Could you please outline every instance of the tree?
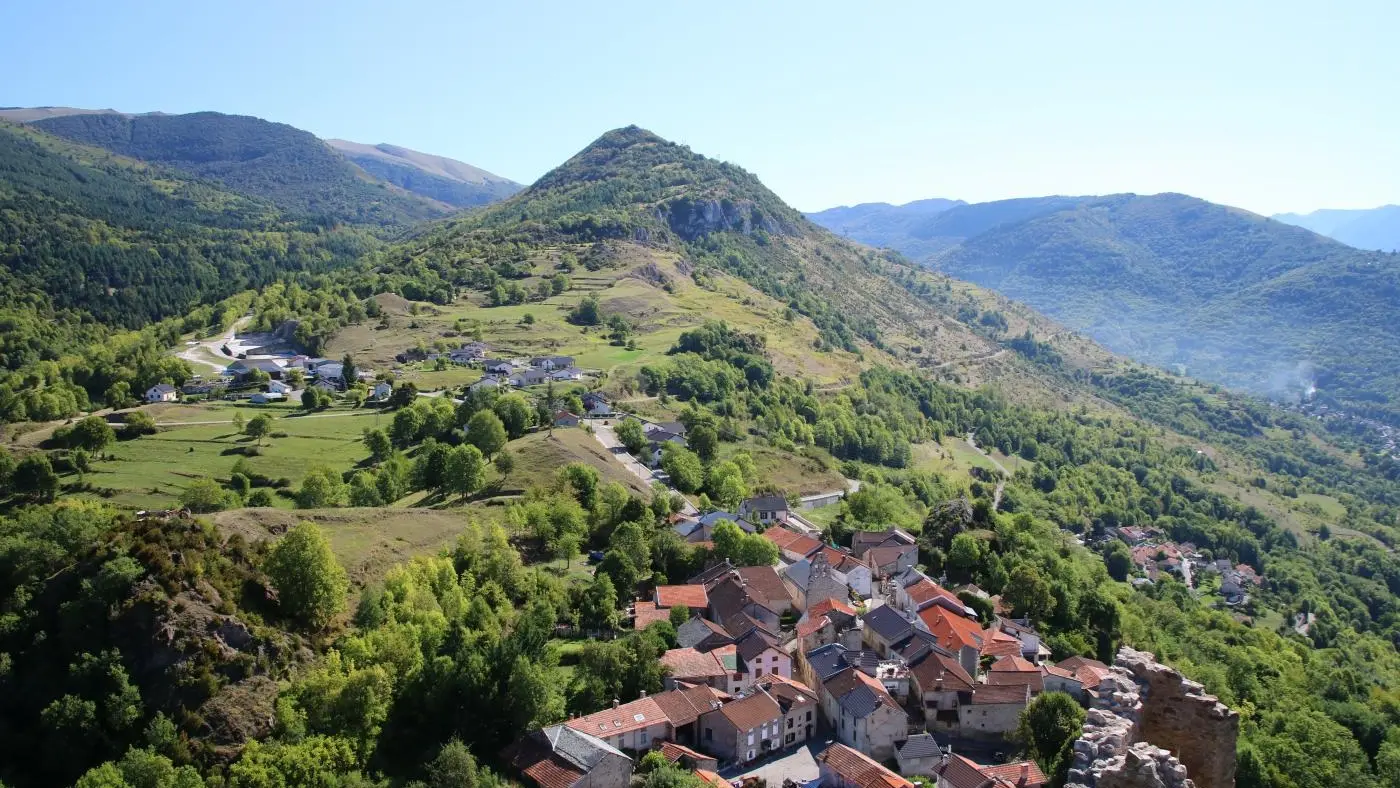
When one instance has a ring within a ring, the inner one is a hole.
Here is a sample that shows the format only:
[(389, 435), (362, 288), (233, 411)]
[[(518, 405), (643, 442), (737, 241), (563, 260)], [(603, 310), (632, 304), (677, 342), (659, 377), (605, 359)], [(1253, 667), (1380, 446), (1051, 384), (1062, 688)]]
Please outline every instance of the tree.
[(1086, 714), (1083, 708), (1068, 694), (1061, 692), (1046, 692), (1033, 699), (1021, 713), (1015, 737), (1028, 757), (1033, 758), (1054, 784), (1062, 784), (1073, 757), (1073, 743), (1081, 734)]
[(718, 434), (714, 427), (708, 424), (697, 424), (687, 433), (687, 442), (689, 446), (704, 462), (708, 463), (714, 459), (718, 448), (719, 438)]
[(611, 577), (606, 573), (598, 572), (584, 594), (580, 611), (580, 622), (586, 629), (595, 630), (610, 631), (616, 628), (618, 613), (618, 595)]
[(363, 442), (375, 462), (381, 462), (389, 457), (393, 450), (393, 445), (388, 433), (381, 428), (365, 428), (363, 432)]
[(279, 605), (293, 617), (312, 629), (322, 629), (345, 609), (348, 581), (346, 573), (334, 557), (327, 539), (314, 523), (302, 522), (290, 530), (273, 548), (263, 568), (278, 593)]
[(959, 583), (970, 582), (981, 568), (986, 552), (986, 544), (982, 539), (970, 533), (960, 533), (953, 538), (948, 553), (948, 565), (950, 572), (949, 579)]
[(582, 299), (569, 314), (568, 321), (576, 325), (587, 326), (597, 325), (602, 322), (599, 301), (596, 296), (590, 295)]
[(358, 382), (358, 370), (350, 353), (346, 353), (342, 359), (342, 379), (347, 387), (354, 385)]
[(241, 411), (235, 411), (235, 412), (232, 418), (232, 425), (235, 431), (239, 433), (242, 433), (245, 423), (245, 419)]
[(689, 450), (674, 443), (668, 442), (662, 445), (662, 458), (661, 465), (670, 478), (672, 485), (682, 493), (695, 493), (701, 488), (705, 481), (704, 467), (697, 455)]
[(499, 474), (503, 477), (508, 476), (514, 468), (514, 458), (509, 450), (502, 449), (496, 456), (493, 464)]
[(67, 434), (67, 443), (70, 448), (81, 449), (95, 453), (99, 453), (116, 440), (115, 432), (104, 418), (97, 416), (89, 416), (76, 423)]
[(485, 456), (490, 457), (503, 449), (507, 442), (507, 432), (502, 420), (493, 411), (485, 410), (478, 412), (471, 417), (467, 424), (466, 433), (466, 441), (472, 445), (476, 446)]
[(417, 410), (410, 408), (404, 408), (395, 413), (390, 428), (390, 434), (395, 445), (401, 448), (405, 448), (411, 445), (417, 440), (422, 427), (422, 419)]
[(326, 466), (317, 466), (309, 471), (296, 495), (297, 504), (301, 508), (328, 508), (340, 506), (344, 500), (345, 488), (339, 473)]
[(43, 453), (33, 453), (25, 456), (16, 464), (11, 480), (14, 491), (38, 501), (48, 501), (53, 499), (59, 489), (59, 480), (47, 455)]
[(558, 295), (563, 293), (568, 290), (570, 283), (569, 277), (562, 273), (557, 273), (550, 279), (550, 292), (554, 295)]
[(1113, 579), (1121, 582), (1126, 580), (1133, 566), (1133, 556), (1127, 545), (1117, 539), (1112, 539), (1104, 553), (1104, 560), (1109, 574)]
[(615, 427), (615, 434), (623, 446), (631, 453), (639, 456), (647, 446), (647, 441), (640, 421), (631, 417), (627, 417), (618, 422)]
[(678, 630), (679, 628), (690, 620), (691, 614), (689, 608), (684, 605), (678, 605), (671, 607), (667, 618), (674, 628)]
[(729, 460), (710, 466), (706, 487), (713, 501), (717, 501), (721, 507), (731, 511), (741, 503), (748, 495), (748, 489), (744, 481), (744, 475), (739, 465)]
[(396, 409), (408, 407), (412, 405), (418, 398), (418, 391), (416, 385), (410, 381), (406, 381), (394, 386), (387, 403), (389, 408)]
[(384, 505), (384, 501), (378, 490), (374, 476), (366, 471), (358, 471), (352, 477), (348, 489), (348, 495), (349, 505), (353, 507), (376, 507)]
[(231, 493), (214, 480), (206, 477), (192, 479), (181, 493), (179, 499), (182, 507), (186, 508), (193, 512), (202, 513), (221, 511), (237, 503), (231, 500)]
[(250, 507), (272, 507), (274, 503), (271, 491), (266, 488), (259, 488), (251, 491), (245, 504)]
[(1036, 621), (1042, 621), (1054, 610), (1055, 598), (1050, 584), (1032, 564), (1022, 563), (1013, 570), (1003, 592), (1003, 601), (1015, 614), (1028, 617)]
[(500, 420), (510, 439), (516, 439), (522, 437), (528, 430), (531, 425), (532, 409), (522, 394), (511, 394), (498, 398), (492, 406), (492, 410)]
[(447, 458), (446, 477), (444, 487), (448, 492), (453, 492), (463, 496), (469, 496), (477, 491), (485, 481), (485, 461), (482, 453), (475, 445), (465, 444), (451, 449)]
[(258, 414), (248, 421), (243, 430), (244, 434), (255, 439), (259, 446), (265, 437), (271, 433), (272, 429), (272, 418), (266, 414)]
[(474, 757), (469, 750), (459, 739), (453, 738), (440, 749), (437, 755), (427, 766), (428, 788), (478, 788), (481, 784), (478, 777), (478, 767)]
[(331, 398), (330, 394), (319, 387), (315, 386), (311, 386), (302, 391), (300, 399), (302, 407), (307, 410), (318, 410), (328, 407), (331, 403)]
[(131, 392), (130, 384), (125, 381), (117, 381), (110, 386), (105, 393), (104, 398), (108, 405), (114, 409), (124, 409), (134, 407), (136, 402)]

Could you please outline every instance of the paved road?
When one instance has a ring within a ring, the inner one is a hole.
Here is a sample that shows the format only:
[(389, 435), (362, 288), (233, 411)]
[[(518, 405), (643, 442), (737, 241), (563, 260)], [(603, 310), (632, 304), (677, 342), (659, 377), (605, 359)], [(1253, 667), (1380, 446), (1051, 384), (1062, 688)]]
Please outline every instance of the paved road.
[[(616, 421), (617, 417), (606, 419), (593, 419), (585, 421), (592, 427), (595, 439), (626, 469), (647, 483), (659, 482), (663, 484), (673, 493), (680, 494), (675, 488), (670, 486), (668, 477), (663, 473), (657, 473), (628, 453), (617, 437), (611, 423)], [(686, 498), (682, 513), (689, 515), (699, 515), (699, 510)]]

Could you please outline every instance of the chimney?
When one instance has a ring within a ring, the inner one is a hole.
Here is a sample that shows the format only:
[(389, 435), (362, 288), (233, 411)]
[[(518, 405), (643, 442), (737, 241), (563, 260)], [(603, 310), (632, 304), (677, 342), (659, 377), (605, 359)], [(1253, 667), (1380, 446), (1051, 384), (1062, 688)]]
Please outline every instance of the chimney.
[(620, 706), (620, 702), (618, 699), (614, 698), (612, 701), (612, 708), (616, 709)]
[(643, 690), (640, 693), (640, 698), (646, 698), (647, 696), (647, 691)]
[(1029, 783), (1029, 761), (1021, 763), (1020, 777), (1018, 785), (1024, 786)]

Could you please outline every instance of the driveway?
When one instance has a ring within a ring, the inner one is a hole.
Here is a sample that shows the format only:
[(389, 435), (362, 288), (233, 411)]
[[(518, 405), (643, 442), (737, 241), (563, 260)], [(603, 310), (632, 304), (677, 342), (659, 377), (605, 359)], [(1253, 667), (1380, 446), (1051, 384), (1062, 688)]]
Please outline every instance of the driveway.
[[(605, 419), (590, 419), (585, 422), (592, 427), (595, 439), (618, 461), (629, 471), (647, 483), (660, 482), (674, 493), (678, 492), (669, 483), (669, 477), (664, 473), (655, 471), (639, 461), (628, 452), (617, 437), (611, 423), (624, 416), (619, 415)], [(688, 515), (698, 515), (698, 510), (687, 499), (681, 512)]]
[(726, 781), (751, 777), (758, 777), (764, 780), (770, 788), (781, 788), (785, 780), (791, 779), (799, 786), (814, 782), (820, 778), (819, 768), (814, 756), (825, 749), (832, 742), (824, 739), (813, 739), (804, 745), (753, 765), (722, 770), (720, 774)]

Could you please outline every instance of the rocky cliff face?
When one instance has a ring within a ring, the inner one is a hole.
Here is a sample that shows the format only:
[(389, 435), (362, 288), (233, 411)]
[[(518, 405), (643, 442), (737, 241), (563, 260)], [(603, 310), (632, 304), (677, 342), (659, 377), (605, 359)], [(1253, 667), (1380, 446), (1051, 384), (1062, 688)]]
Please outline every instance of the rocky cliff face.
[(1105, 679), (1088, 714), (1081, 738), (1074, 744), (1075, 758), (1069, 773), (1068, 788), (1233, 788), (1239, 716), (1180, 673), (1155, 661), (1151, 654), (1126, 648), (1121, 649), (1114, 664), (1114, 674)]
[(693, 200), (689, 198), (677, 198), (657, 207), (658, 218), (666, 222), (670, 229), (683, 239), (689, 241), (714, 232), (738, 232), (746, 235), (760, 229), (770, 234), (784, 234), (789, 228), (767, 215), (752, 202), (747, 200), (737, 201), (727, 199)]

